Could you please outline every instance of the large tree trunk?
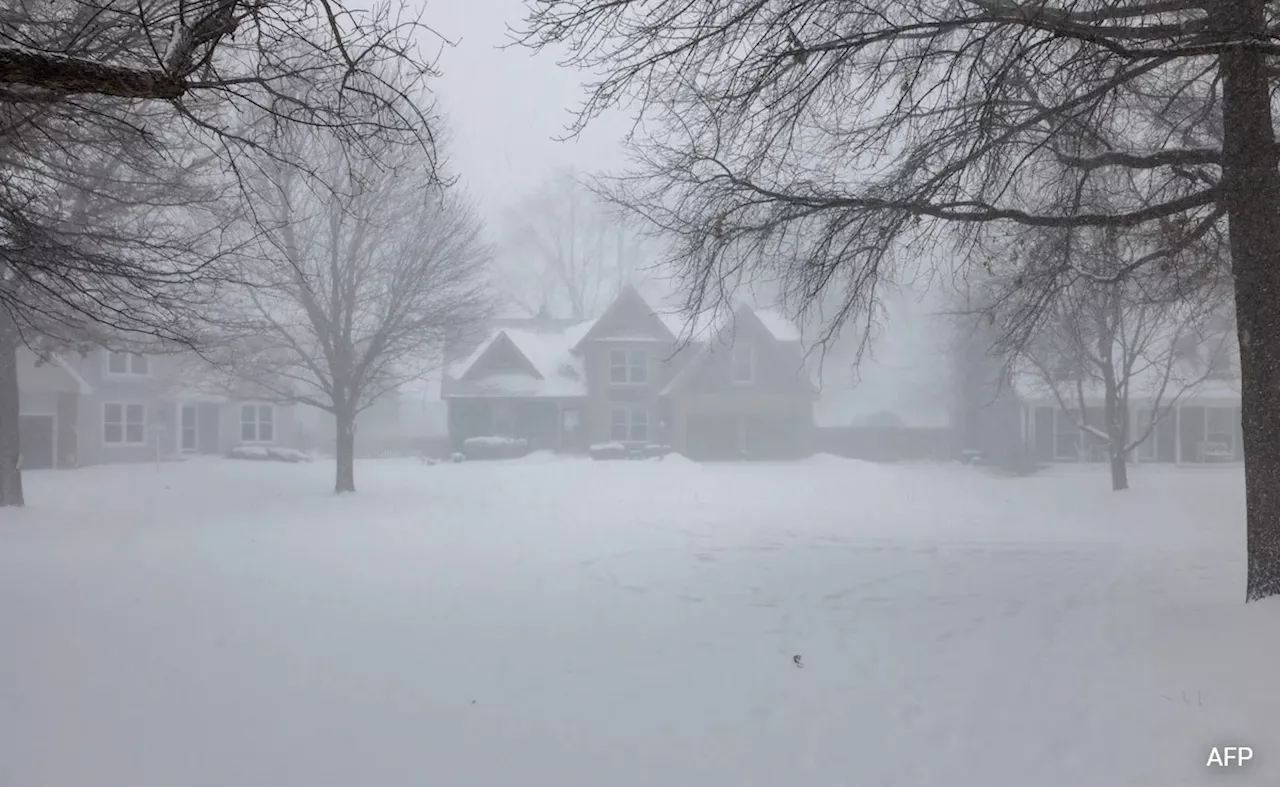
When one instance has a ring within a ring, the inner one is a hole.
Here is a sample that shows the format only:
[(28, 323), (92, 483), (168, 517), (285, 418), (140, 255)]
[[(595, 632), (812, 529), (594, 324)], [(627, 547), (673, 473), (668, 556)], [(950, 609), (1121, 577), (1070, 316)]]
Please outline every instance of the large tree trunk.
[(19, 388), (17, 362), (17, 354), (20, 342), (16, 327), (6, 311), (0, 308), (0, 506), (25, 506), (21, 469), (21, 453), (19, 419)]
[[(1128, 439), (1127, 401), (1122, 401), (1115, 378), (1113, 369), (1104, 370), (1106, 431), (1108, 436), (1108, 453), (1113, 491), (1128, 490), (1127, 464), (1128, 454), (1126, 450)], [(1111, 363), (1109, 356), (1107, 362)]]
[(1117, 446), (1113, 440), (1110, 450), (1110, 464), (1112, 487), (1113, 491), (1120, 491), (1129, 489), (1127, 474), (1127, 459), (1122, 446)]
[[(1227, 211), (1241, 358), (1243, 428), (1247, 514), (1247, 601), (1280, 594), (1280, 312), (1276, 299), (1280, 292), (1280, 175), (1265, 59), (1260, 52), (1238, 48), (1225, 51), (1220, 60), (1223, 95), (1223, 202)], [(1234, 0), (1215, 8), (1215, 20), (1225, 35), (1238, 40), (1255, 39), (1265, 31), (1264, 0)]]
[(352, 407), (339, 407), (335, 409), (336, 433), (336, 470), (335, 493), (355, 492), (354, 473), (355, 429), (355, 413)]

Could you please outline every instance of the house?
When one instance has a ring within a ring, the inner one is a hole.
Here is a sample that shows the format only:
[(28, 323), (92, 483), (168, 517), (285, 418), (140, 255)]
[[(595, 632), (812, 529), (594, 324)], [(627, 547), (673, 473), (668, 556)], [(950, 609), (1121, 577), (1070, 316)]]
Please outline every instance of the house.
[[(1134, 449), (1130, 461), (1196, 465), (1244, 461), (1240, 390), (1238, 375), (1176, 383), (1159, 396), (1151, 387), (1138, 385), (1129, 395), (1131, 441), (1143, 438)], [(1091, 380), (1077, 389), (1073, 384), (1060, 401), (1047, 384), (1031, 375), (1014, 375), (1013, 387), (1020, 405), (1018, 429), (1023, 444), (1036, 460), (1046, 462), (1106, 461), (1106, 437), (1097, 429), (1082, 428), (1079, 413), (1080, 390), (1084, 397), (1084, 423), (1096, 427), (1104, 423), (1105, 402), (1101, 385)]]
[(814, 389), (806, 369), (798, 330), (779, 315), (742, 304), (718, 326), (702, 325), (685, 332), (682, 318), (656, 312), (634, 287), (626, 287), (600, 318), (575, 324), (552, 320), (503, 320), (464, 358), (451, 366), (442, 383), (442, 397), (448, 404), (449, 432), (455, 443), (480, 435), (525, 437), (537, 450), (584, 451), (594, 444), (615, 442), (629, 445), (664, 444), (693, 459), (802, 457), (811, 451)]
[[(1130, 434), (1129, 442), (1136, 442), (1129, 461), (1198, 465), (1243, 461), (1239, 359), (1231, 325), (1221, 325), (1197, 343), (1174, 350), (1175, 356), (1161, 356), (1168, 348), (1157, 344), (1156, 357), (1136, 357), (1127, 379)], [(968, 442), (961, 446), (989, 452), (1011, 444), (1039, 463), (1105, 461), (1108, 457), (1105, 425), (1105, 392), (1100, 380), (1063, 370), (1062, 376), (1047, 380), (1044, 370), (1009, 367), (992, 359), (986, 365), (967, 363), (969, 370), (983, 369), (985, 385), (957, 386), (956, 418), (959, 431)]]
[(44, 359), (24, 347), (18, 351), (20, 434), (24, 469), (61, 468), (91, 464), (169, 459), (191, 454), (222, 454), (239, 445), (294, 446), (294, 406), (277, 404), (256, 396), (244, 386), (230, 386), (236, 395), (225, 394), (226, 386), (201, 385), (210, 375), (199, 360), (184, 354), (144, 355), (97, 349), (86, 354), (62, 353)]

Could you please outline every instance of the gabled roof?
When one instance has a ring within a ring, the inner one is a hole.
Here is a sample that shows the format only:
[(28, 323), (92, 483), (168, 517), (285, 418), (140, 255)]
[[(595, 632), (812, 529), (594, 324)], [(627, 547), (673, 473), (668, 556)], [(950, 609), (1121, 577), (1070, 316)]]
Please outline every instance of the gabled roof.
[(474, 358), (460, 376), (460, 379), (466, 379), (483, 366), (483, 362), (503, 350), (510, 352), (513, 356), (524, 365), (528, 374), (542, 380), (545, 376), (524, 351), (512, 338), (513, 333), (520, 334), (512, 329), (500, 329), (479, 348)]
[[(680, 334), (673, 331), (661, 314), (654, 310), (633, 285), (627, 285), (599, 318), (597, 318), (579, 338), (572, 348), (575, 353), (581, 352), (582, 346), (586, 341), (607, 339), (616, 340), (641, 339), (675, 342)], [(651, 320), (649, 327), (656, 328), (658, 335), (641, 336), (610, 333), (610, 326), (620, 311), (628, 308), (634, 308)]]
[(754, 313), (769, 334), (776, 340), (782, 342), (800, 342), (802, 337), (800, 329), (794, 322), (779, 311), (762, 309), (753, 309)]
[[(661, 395), (668, 395), (682, 388), (718, 349), (731, 349), (734, 343), (736, 326), (741, 322), (753, 325), (772, 340), (776, 346), (796, 350), (800, 349), (800, 333), (793, 323), (775, 312), (765, 312), (767, 317), (761, 318), (761, 311), (742, 302), (730, 316), (717, 327), (708, 341), (701, 342), (695, 355), (679, 370), (662, 390)], [(802, 353), (797, 353), (797, 371), (802, 371), (803, 362)]]
[[(585, 396), (587, 392), (585, 376), (580, 359), (574, 356), (572, 348), (591, 326), (590, 322), (573, 325), (565, 331), (531, 323), (529, 328), (512, 327), (516, 321), (504, 321), (505, 327), (499, 327), (466, 359), (450, 368), (442, 395), (446, 398), (495, 396), (566, 398)], [(510, 371), (486, 374), (478, 363), (499, 344), (511, 348), (528, 367), (525, 373)]]

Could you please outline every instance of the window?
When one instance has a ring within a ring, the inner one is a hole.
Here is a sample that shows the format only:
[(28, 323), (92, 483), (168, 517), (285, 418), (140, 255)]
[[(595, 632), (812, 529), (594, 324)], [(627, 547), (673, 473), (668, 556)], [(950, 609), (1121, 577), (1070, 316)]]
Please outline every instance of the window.
[(146, 441), (145, 416), (145, 406), (141, 404), (105, 403), (103, 407), (103, 440), (105, 445), (144, 445)]
[(110, 375), (130, 375), (143, 376), (149, 374), (149, 359), (145, 356), (136, 354), (116, 352), (108, 352), (107, 370)]
[(268, 443), (274, 441), (274, 407), (270, 405), (258, 405), (251, 404), (241, 406), (241, 441), (247, 443)]
[(1140, 409), (1137, 414), (1131, 430), (1133, 439), (1144, 437), (1137, 447), (1137, 457), (1140, 462), (1150, 462), (1157, 461), (1157, 433), (1156, 424), (1153, 420), (1152, 411), (1148, 409)]
[(1206, 442), (1211, 445), (1210, 451), (1215, 453), (1215, 458), (1221, 459), (1229, 459), (1235, 455), (1235, 426), (1236, 412), (1235, 408), (1225, 407), (1209, 407), (1205, 409), (1206, 425)]
[(611, 414), (611, 424), (610, 439), (616, 442), (647, 442), (649, 438), (648, 431), (648, 410), (643, 407), (624, 407), (612, 407)]
[(1058, 461), (1072, 461), (1080, 459), (1080, 429), (1077, 413), (1065, 413), (1059, 410), (1055, 410), (1055, 438), (1054, 459)]
[(611, 350), (610, 355), (610, 382), (617, 385), (644, 384), (648, 382), (648, 353), (644, 350)]
[(755, 381), (755, 348), (747, 344), (747, 346), (733, 347), (731, 361), (731, 381), (736, 384), (749, 384)]

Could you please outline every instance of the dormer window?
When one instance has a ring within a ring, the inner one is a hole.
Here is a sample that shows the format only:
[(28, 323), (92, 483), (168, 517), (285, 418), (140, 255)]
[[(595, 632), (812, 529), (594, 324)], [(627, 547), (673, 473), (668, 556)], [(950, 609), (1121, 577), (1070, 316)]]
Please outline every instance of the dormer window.
[(148, 356), (129, 353), (114, 352), (108, 351), (107, 356), (107, 373), (111, 375), (126, 376), (144, 376), (150, 374)]
[(756, 358), (755, 347), (750, 345), (736, 346), (731, 351), (731, 380), (734, 384), (743, 385), (754, 383), (756, 375)]

